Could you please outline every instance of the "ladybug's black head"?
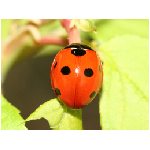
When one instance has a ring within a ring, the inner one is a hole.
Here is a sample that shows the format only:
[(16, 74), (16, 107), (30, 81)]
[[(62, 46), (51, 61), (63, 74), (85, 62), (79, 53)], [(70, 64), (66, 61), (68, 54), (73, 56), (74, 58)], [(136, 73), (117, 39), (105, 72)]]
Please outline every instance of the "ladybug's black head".
[(72, 44), (65, 47), (64, 49), (71, 48), (71, 54), (72, 54), (76, 56), (84, 56), (86, 54), (86, 50), (92, 50), (92, 48), (86, 45), (77, 43), (72, 43)]

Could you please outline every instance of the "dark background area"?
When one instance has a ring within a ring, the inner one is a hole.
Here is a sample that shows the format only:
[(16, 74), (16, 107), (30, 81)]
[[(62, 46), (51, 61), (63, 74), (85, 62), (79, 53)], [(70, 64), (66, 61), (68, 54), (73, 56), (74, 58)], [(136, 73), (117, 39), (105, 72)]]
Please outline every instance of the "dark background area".
[[(22, 114), (23, 118), (27, 118), (38, 106), (44, 103), (44, 102), (56, 97), (53, 92), (51, 88), (50, 79), (49, 75), (51, 64), (56, 54), (51, 54), (51, 56), (47, 56), (39, 57), (29, 58), (20, 62), (12, 67), (7, 75), (7, 76), (3, 84), (2, 83), (2, 88), (4, 96), (15, 106), (21, 111), (21, 116)], [(99, 96), (101, 95), (97, 95), (95, 99), (87, 106), (83, 108), (82, 116), (83, 120), (83, 128), (86, 130), (98, 130), (100, 129), (99, 118)], [(49, 128), (48, 122), (44, 119), (39, 119), (41, 120), (30, 121), (26, 123), (26, 127), (31, 130), (48, 130)]]

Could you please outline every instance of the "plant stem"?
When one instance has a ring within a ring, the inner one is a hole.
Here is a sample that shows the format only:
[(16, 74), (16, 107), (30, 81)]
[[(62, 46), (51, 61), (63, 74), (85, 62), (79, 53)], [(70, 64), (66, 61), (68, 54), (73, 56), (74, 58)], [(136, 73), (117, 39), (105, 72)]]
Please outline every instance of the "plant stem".
[(68, 38), (69, 44), (74, 43), (81, 43), (80, 34), (80, 33), (77, 27), (76, 26), (76, 25), (71, 26), (71, 19), (64, 19), (60, 21), (62, 22), (61, 23), (62, 25), (65, 29), (68, 35)]
[(47, 36), (43, 37), (40, 39), (36, 41), (35, 42), (39, 45), (51, 45), (49, 44), (56, 45), (62, 45), (63, 46), (67, 44), (68, 43), (67, 39), (59, 37), (56, 37)]

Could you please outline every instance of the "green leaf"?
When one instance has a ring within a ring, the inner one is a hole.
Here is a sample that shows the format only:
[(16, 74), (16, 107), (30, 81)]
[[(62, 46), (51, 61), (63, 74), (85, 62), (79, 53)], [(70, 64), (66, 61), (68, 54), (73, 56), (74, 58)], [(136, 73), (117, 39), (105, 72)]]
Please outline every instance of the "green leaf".
[(96, 32), (95, 37), (101, 40), (101, 41), (105, 41), (110, 40), (110, 39), (120, 35), (128, 34), (137, 35), (143, 37), (148, 38), (149, 34), (148, 30), (149, 24), (149, 20), (143, 19), (111, 19), (113, 20), (109, 19), (109, 20), (106, 19), (104, 20), (97, 21), (97, 34)]
[(26, 121), (35, 120), (43, 118), (47, 120), (51, 128), (59, 130), (74, 130), (72, 129), (78, 130), (82, 129), (81, 111), (82, 110), (75, 110), (68, 108), (57, 100), (58, 99), (52, 99), (48, 101), (41, 105), (31, 114), (30, 115), (26, 120)]
[(20, 112), (17, 108), (12, 105), (2, 96), (1, 96), (2, 112), (1, 125), (1, 129), (4, 130), (23, 130), (28, 129), (25, 126), (25, 122), (20, 114)]
[(120, 36), (116, 37), (101, 45), (100, 50), (103, 54), (104, 68), (104, 75), (103, 92), (102, 96), (100, 100), (100, 120), (102, 129), (137, 129), (139, 130), (144, 129), (148, 129), (148, 117), (149, 119), (148, 112), (148, 76), (149, 78), (148, 71), (148, 39), (137, 36), (131, 35)]

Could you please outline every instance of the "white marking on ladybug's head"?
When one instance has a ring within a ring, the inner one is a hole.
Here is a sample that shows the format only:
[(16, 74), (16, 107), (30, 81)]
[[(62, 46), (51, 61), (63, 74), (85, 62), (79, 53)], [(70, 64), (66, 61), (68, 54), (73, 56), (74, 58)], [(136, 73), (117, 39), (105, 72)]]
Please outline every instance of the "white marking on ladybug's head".
[[(72, 47), (71, 50), (75, 50), (80, 48)], [(89, 49), (84, 49), (86, 48), (82, 49), (85, 50), (85, 51)]]
[(72, 46), (71, 50), (77, 49), (79, 48), (73, 47)]

